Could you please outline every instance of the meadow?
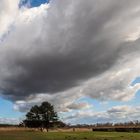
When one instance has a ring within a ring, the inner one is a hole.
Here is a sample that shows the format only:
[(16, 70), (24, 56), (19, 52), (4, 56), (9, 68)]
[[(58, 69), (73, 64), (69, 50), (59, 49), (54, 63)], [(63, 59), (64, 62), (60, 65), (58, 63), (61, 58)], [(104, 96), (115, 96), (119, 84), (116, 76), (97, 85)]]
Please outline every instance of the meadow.
[(24, 131), (0, 131), (0, 140), (140, 140), (140, 133), (136, 133), (118, 132), (47, 132), (42, 132)]

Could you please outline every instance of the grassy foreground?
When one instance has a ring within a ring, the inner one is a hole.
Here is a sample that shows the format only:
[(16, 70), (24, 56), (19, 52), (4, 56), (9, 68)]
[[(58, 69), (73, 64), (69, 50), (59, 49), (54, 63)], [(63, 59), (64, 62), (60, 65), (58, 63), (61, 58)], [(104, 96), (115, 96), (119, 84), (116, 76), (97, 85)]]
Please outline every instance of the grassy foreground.
[(39, 132), (19, 131), (3, 131), (5, 132), (0, 132), (0, 140), (140, 140), (140, 133), (132, 133), (114, 132), (51, 132), (47, 133)]

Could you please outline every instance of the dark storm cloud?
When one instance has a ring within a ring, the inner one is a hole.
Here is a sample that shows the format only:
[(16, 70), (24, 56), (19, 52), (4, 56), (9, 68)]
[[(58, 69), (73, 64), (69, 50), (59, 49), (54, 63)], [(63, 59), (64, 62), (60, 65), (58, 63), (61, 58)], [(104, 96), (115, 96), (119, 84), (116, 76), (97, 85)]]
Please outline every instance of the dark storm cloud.
[[(110, 55), (109, 53), (107, 57), (100, 58), (100, 56), (96, 56), (93, 51), (90, 50), (87, 55), (86, 53), (78, 51), (80, 52), (72, 52), (68, 54), (67, 55), (67, 56), (60, 55), (56, 56), (57, 54), (56, 52), (55, 56), (48, 57), (47, 55), (36, 56), (27, 60), (20, 60), (19, 58), (15, 61), (13, 70), (16, 71), (19, 67), (24, 70), (22, 71), (16, 75), (7, 77), (6, 82), (11, 85), (9, 89), (5, 88), (7, 90), (14, 93), (14, 95), (20, 93), (20, 96), (31, 93), (54, 93), (65, 90), (69, 88), (73, 87), (79, 84), (79, 81), (83, 81), (104, 71), (110, 67), (114, 60), (114, 58), (111, 53)], [(98, 58), (98, 62), (96, 62), (97, 60)], [(95, 56), (95, 61), (94, 59)], [(95, 64), (98, 63), (100, 64)]]
[(91, 78), (103, 73), (112, 67), (118, 59), (120, 53), (122, 40), (121, 36), (123, 31), (122, 30), (127, 28), (122, 21), (117, 23), (117, 21), (122, 20), (121, 16), (126, 18), (126, 20), (130, 20), (128, 16), (127, 10), (131, 11), (129, 8), (133, 10), (139, 2), (136, 0), (132, 2), (124, 0), (120, 2), (109, 0), (104, 1), (100, 0), (56, 0), (51, 3), (46, 16), (38, 15), (41, 17), (34, 18), (28, 23), (24, 25), (19, 22), (16, 28), (6, 41), (8, 41), (0, 46), (4, 47), (1, 51), (1, 58), (0, 63), (1, 67), (0, 72), (0, 89), (3, 95), (13, 100), (23, 99), (29, 95), (41, 93), (54, 94), (78, 86), (83, 82)]

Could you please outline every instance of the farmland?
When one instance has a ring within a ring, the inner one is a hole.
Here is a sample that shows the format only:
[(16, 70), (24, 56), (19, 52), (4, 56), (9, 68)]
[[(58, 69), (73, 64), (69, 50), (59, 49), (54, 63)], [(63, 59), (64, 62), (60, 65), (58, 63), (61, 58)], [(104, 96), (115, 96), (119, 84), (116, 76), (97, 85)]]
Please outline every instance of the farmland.
[(0, 140), (140, 140), (140, 133), (136, 133), (120, 132), (47, 132), (43, 132), (27, 131), (23, 130), (21, 131), (14, 130), (10, 131), (0, 131)]

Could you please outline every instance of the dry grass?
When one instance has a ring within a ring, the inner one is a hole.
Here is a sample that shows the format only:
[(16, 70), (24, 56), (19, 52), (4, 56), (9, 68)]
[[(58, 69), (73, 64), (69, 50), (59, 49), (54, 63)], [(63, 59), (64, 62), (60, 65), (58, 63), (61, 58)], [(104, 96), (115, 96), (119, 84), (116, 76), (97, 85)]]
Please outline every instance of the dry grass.
[(63, 128), (59, 129), (51, 129), (48, 131), (53, 132), (89, 132), (93, 130), (90, 128), (73, 128), (75, 129), (71, 128), (67, 128), (69, 129)]
[(21, 127), (0, 127), (0, 131), (32, 131), (37, 129), (33, 129)]
[[(71, 128), (59, 128), (55, 129), (49, 129), (49, 132), (89, 132), (93, 130), (90, 128), (73, 128), (75, 129)], [(17, 127), (0, 127), (0, 131), (40, 131), (40, 129), (31, 128)], [(45, 132), (48, 130), (44, 129), (44, 133)]]

